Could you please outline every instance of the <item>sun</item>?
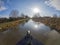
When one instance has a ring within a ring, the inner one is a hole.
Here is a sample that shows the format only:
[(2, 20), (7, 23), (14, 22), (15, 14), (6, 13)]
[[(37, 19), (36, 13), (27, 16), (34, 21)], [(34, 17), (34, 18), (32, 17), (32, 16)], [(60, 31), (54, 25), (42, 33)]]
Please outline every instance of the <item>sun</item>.
[(39, 13), (40, 12), (39, 8), (33, 8), (33, 12), (35, 13)]
[(38, 25), (34, 25), (35, 28), (38, 28)]

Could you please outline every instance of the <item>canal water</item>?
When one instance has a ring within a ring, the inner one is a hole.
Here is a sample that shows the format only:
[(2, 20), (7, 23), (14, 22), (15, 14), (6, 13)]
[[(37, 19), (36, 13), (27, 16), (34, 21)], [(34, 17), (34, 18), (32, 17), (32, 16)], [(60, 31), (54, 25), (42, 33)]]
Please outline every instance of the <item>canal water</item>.
[(51, 30), (51, 28), (40, 22), (35, 22), (35, 21), (31, 19), (29, 20), (24, 22), (20, 24), (13, 28), (11, 28), (3, 32), (0, 32), (0, 45), (16, 45), (16, 43), (22, 39), (23, 39), (26, 34), (28, 30), (31, 31), (31, 35), (36, 39), (41, 42), (45, 45), (60, 45), (60, 33), (55, 30)]

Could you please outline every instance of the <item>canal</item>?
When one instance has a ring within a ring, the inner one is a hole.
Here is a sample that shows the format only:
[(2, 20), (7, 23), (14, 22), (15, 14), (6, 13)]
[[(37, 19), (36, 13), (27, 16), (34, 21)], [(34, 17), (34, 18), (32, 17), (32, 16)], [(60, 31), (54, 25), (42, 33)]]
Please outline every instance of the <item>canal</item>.
[(23, 39), (26, 34), (28, 30), (31, 31), (31, 35), (36, 39), (41, 42), (45, 45), (60, 45), (60, 33), (55, 30), (51, 30), (51, 28), (40, 22), (35, 22), (35, 21), (31, 19), (29, 20), (24, 22), (20, 24), (13, 28), (11, 28), (3, 32), (0, 32), (0, 45), (16, 45), (16, 43), (22, 39)]

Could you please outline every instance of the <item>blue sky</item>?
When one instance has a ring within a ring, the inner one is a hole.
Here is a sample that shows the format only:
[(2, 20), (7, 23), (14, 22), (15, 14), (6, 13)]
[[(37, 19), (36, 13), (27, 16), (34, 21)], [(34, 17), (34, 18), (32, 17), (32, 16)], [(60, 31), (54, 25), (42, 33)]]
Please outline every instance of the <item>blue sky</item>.
[[(43, 16), (53, 16), (54, 14), (58, 14), (56, 15), (60, 16), (60, 6), (59, 8), (60, 3), (59, 2), (60, 0), (52, 0), (54, 1), (50, 0), (0, 0), (0, 17), (8, 17), (11, 11), (14, 10), (18, 10), (20, 15), (22, 13), (23, 13), (30, 16), (34, 15), (33, 10), (30, 9), (33, 8), (37, 8), (35, 7), (39, 8), (40, 12), (41, 10), (40, 15)], [(54, 2), (55, 2), (55, 3), (54, 4)], [(58, 3), (57, 4), (57, 2), (58, 2)]]

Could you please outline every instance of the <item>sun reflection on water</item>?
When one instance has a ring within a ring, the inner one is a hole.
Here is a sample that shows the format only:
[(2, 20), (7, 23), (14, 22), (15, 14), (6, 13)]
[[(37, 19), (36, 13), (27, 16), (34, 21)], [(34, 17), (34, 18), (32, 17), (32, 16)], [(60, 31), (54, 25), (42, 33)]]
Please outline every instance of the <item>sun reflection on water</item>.
[(38, 25), (34, 25), (35, 28), (38, 28)]

